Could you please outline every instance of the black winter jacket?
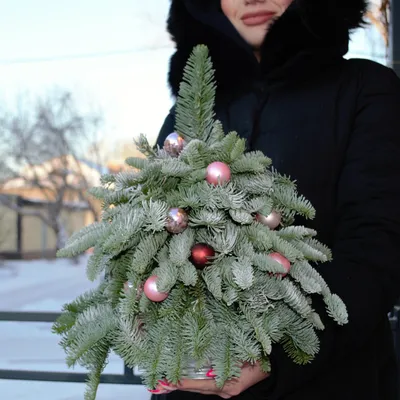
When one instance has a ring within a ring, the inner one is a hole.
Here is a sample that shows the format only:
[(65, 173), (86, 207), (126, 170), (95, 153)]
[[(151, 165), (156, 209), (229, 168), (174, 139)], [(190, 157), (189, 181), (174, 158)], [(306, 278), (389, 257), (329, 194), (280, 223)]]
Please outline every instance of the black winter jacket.
[[(274, 167), (297, 181), (299, 192), (311, 201), (317, 211), (317, 218), (307, 225), (319, 231), (319, 239), (333, 249), (334, 260), (318, 268), (330, 287), (347, 303), (350, 322), (346, 327), (339, 327), (326, 320), (327, 329), (321, 333), (321, 349), (316, 359), (306, 367), (293, 364), (278, 345), (272, 351), (272, 373), (269, 378), (234, 399), (240, 400), (396, 400), (397, 375), (392, 338), (387, 314), (400, 294), (400, 168), (400, 81), (390, 69), (366, 60), (345, 60), (350, 30), (361, 24), (365, 6), (363, 0), (296, 0), (275, 24), (266, 38), (262, 51), (261, 63), (256, 62), (254, 55), (220, 11), (219, 0), (173, 0), (168, 24), (169, 30), (177, 45), (177, 50), (171, 61), (169, 80), (173, 93), (177, 94), (183, 68), (194, 45), (204, 43), (209, 47), (216, 71), (218, 86), (216, 112), (226, 131), (234, 130), (247, 139), (249, 148), (260, 150), (273, 159)], [(163, 397), (167, 400), (215, 400), (220, 398), (180, 392), (175, 392)], [(161, 146), (166, 136), (175, 129), (173, 109), (161, 130), (158, 142)]]

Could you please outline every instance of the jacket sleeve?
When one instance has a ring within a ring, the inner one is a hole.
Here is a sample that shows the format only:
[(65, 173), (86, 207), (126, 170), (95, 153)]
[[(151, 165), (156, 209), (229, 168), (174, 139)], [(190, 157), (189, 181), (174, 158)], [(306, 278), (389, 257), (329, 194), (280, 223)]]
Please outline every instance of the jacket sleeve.
[(268, 392), (268, 400), (279, 399), (290, 393), (305, 387), (320, 374), (329, 374), (330, 368), (338, 367), (373, 340), (374, 334), (382, 326), (388, 313), (400, 295), (400, 254), (398, 250), (400, 238), (400, 81), (392, 70), (369, 62), (361, 68), (355, 118), (337, 189), (336, 229), (333, 249), (334, 261), (321, 265), (319, 270), (333, 292), (338, 294), (346, 303), (349, 314), (349, 324), (340, 328), (327, 318), (321, 303), (316, 311), (323, 312), (326, 328), (321, 334), (320, 352), (312, 363), (302, 367), (293, 363), (286, 355), (280, 346), (275, 346), (272, 353), (272, 370), (270, 378), (264, 382), (264, 390)]
[(156, 145), (160, 146), (162, 149), (165, 140), (168, 135), (173, 132), (174, 132), (175, 120), (175, 107), (176, 106), (172, 107), (161, 128), (159, 134), (157, 138)]

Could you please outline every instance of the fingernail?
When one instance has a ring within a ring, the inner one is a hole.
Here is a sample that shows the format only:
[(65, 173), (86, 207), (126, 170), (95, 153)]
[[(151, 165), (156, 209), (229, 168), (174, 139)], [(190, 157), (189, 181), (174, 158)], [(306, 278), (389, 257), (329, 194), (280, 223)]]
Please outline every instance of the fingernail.
[(206, 374), (207, 377), (212, 378), (214, 378), (218, 375), (216, 375), (214, 370), (212, 369), (210, 369)]
[(151, 393), (158, 393), (161, 391), (159, 390), (151, 390), (149, 389), (147, 390)]

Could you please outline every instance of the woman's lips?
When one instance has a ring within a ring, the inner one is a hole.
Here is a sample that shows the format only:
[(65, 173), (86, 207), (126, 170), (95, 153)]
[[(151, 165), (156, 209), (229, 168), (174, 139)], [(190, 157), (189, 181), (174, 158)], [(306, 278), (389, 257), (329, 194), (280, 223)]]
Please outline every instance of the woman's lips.
[(275, 13), (271, 12), (260, 12), (256, 13), (252, 13), (246, 14), (241, 18), (243, 22), (246, 26), (253, 26), (262, 25), (269, 21), (274, 17)]

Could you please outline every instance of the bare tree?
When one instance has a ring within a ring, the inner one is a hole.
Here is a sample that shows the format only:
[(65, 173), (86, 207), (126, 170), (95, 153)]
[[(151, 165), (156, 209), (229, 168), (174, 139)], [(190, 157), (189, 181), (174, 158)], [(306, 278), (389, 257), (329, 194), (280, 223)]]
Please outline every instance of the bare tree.
[[(65, 206), (89, 208), (96, 220), (99, 218), (97, 208), (88, 195), (88, 189), (96, 184), (101, 171), (93, 172), (101, 165), (101, 160), (94, 160), (101, 126), (103, 121), (99, 114), (86, 114), (79, 110), (71, 93), (58, 90), (41, 99), (37, 99), (33, 105), (20, 104), (16, 112), (5, 114), (0, 120), (1, 135), (5, 138), (0, 148), (0, 169), (3, 175), (3, 190), (0, 196), (0, 203), (23, 215), (33, 215), (39, 218), (54, 231), (57, 239), (57, 249), (64, 247), (67, 236), (64, 224), (61, 219), (61, 212)], [(43, 200), (42, 209), (30, 210), (20, 206), (7, 193), (7, 188), (11, 185), (27, 188), (34, 191)], [(87, 149), (91, 149), (91, 164), (85, 161)]]

